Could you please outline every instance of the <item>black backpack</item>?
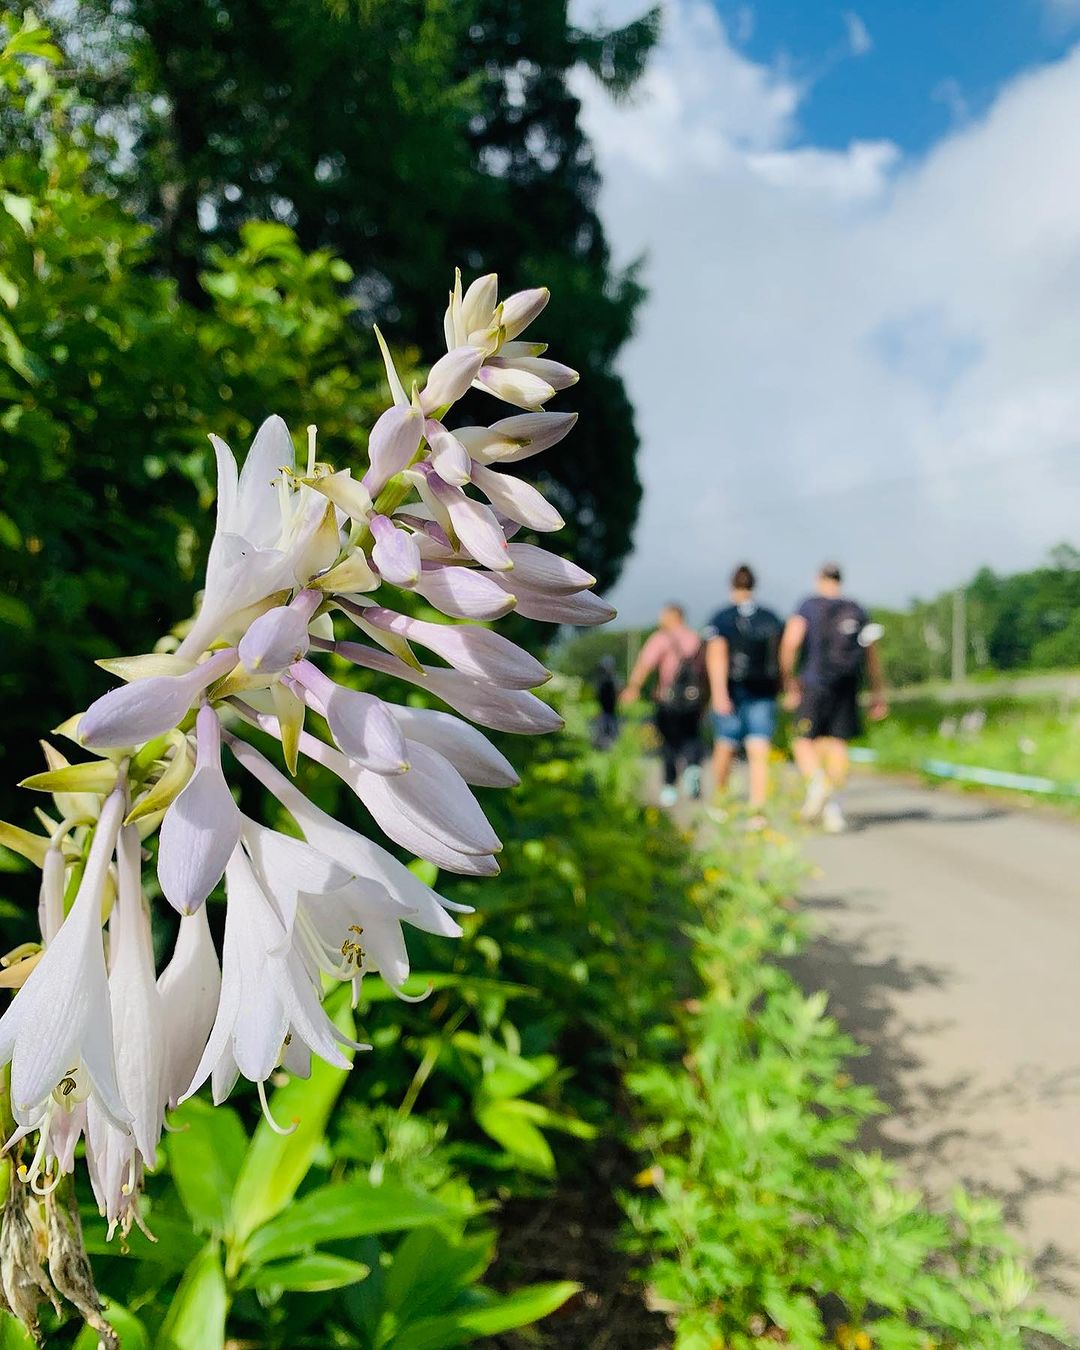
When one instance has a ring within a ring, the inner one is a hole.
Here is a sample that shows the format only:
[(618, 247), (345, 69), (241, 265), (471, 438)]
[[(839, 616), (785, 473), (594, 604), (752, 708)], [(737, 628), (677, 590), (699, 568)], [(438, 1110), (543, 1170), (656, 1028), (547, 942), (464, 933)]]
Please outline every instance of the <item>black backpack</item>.
[(752, 694), (764, 697), (776, 695), (780, 687), (779, 649), (782, 627), (778, 617), (767, 610), (756, 608), (748, 613), (736, 612), (734, 633), (728, 638), (729, 660), (728, 680), (730, 685), (743, 687)]
[(664, 708), (677, 713), (702, 712), (707, 699), (707, 682), (701, 649), (693, 655), (682, 657), (671, 683), (659, 697), (659, 703)]
[(864, 624), (864, 616), (860, 607), (852, 601), (844, 599), (831, 600), (824, 618), (825, 631), (822, 646), (822, 672), (827, 683), (832, 683), (858, 679), (863, 672), (867, 651), (859, 640)]

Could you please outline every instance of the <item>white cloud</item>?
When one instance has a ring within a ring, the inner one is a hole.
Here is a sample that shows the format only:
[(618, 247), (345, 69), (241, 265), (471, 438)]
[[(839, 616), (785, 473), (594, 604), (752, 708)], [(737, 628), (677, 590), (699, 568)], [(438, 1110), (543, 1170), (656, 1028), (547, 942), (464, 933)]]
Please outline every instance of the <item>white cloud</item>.
[(843, 16), (847, 34), (849, 48), (852, 55), (861, 56), (870, 52), (874, 44), (870, 33), (865, 23), (859, 15), (853, 11), (846, 11)]
[(583, 81), (584, 117), (606, 176), (600, 205), (616, 254), (623, 261), (645, 252), (650, 295), (623, 363), (643, 439), (641, 471), (647, 491), (634, 554), (615, 597), (630, 620), (646, 618), (663, 598), (681, 594), (699, 619), (724, 593), (726, 572), (742, 557), (754, 562), (776, 602), (788, 604), (823, 556), (839, 555), (867, 598), (891, 602), (953, 582), (984, 561), (1003, 568), (1028, 564), (1059, 538), (1080, 536), (1080, 120), (1080, 53), (1014, 80), (984, 117), (955, 130), (919, 163), (905, 163), (894, 145), (855, 138), (845, 151), (796, 143), (802, 88), (783, 72), (754, 65), (736, 50), (707, 0), (679, 0), (668, 5), (666, 33), (644, 93), (632, 106), (615, 109)]

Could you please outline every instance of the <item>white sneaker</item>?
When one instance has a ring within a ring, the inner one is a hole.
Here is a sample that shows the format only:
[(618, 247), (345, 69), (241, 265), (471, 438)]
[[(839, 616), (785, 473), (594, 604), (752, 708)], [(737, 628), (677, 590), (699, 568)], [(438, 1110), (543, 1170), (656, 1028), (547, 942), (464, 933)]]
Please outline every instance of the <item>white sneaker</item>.
[(677, 787), (673, 785), (665, 785), (660, 789), (659, 796), (659, 804), (661, 807), (668, 808), (674, 807), (678, 802), (679, 796)]
[(808, 783), (805, 799), (799, 811), (799, 819), (807, 823), (815, 821), (820, 817), (829, 799), (830, 787), (828, 780), (823, 774), (816, 774)]
[(821, 813), (821, 821), (824, 832), (831, 834), (838, 834), (844, 832), (847, 828), (847, 822), (839, 804), (834, 800), (830, 800), (825, 803)]
[(699, 765), (690, 765), (685, 770), (682, 777), (682, 788), (685, 795), (692, 800), (700, 800), (702, 787), (702, 772)]

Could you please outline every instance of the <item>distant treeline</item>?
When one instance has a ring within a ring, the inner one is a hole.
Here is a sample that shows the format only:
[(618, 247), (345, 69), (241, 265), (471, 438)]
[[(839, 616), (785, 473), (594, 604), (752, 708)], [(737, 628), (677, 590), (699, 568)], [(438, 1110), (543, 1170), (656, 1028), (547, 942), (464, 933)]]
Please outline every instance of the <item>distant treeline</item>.
[[(1030, 571), (1001, 575), (985, 566), (962, 588), (964, 616), (964, 666), (967, 673), (1054, 669), (1080, 667), (1080, 549), (1064, 543), (1052, 549), (1045, 564)], [(953, 624), (957, 590), (948, 590), (929, 600), (913, 599), (903, 611), (874, 606), (873, 617), (886, 628), (883, 650), (890, 685), (901, 686), (948, 678), (952, 669)], [(569, 639), (555, 656), (559, 669), (568, 675), (589, 677), (606, 654), (615, 658), (618, 670), (624, 674), (648, 630), (600, 630)]]
[[(983, 566), (961, 590), (964, 604), (966, 672), (1040, 670), (1080, 667), (1080, 550), (1064, 542), (1052, 549), (1045, 564), (1029, 571), (1001, 575)], [(890, 684), (903, 685), (949, 677), (952, 664), (952, 628), (956, 591), (949, 590), (930, 600), (913, 600), (904, 611), (875, 608), (874, 617), (886, 626), (885, 653)]]

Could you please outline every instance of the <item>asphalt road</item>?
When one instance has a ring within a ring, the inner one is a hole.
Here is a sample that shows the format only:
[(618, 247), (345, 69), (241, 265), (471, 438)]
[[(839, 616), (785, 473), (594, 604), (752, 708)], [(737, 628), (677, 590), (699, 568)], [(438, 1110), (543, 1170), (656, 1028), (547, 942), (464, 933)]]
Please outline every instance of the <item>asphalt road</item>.
[(1042, 1282), (1046, 1304), (1080, 1333), (1080, 823), (953, 792), (909, 786), (895, 780), (861, 776), (850, 785), (846, 806), (853, 829), (844, 836), (811, 838), (807, 850), (821, 872), (805, 888), (803, 901), (819, 933), (797, 966), (805, 986), (828, 990), (834, 1015), (871, 1051), (852, 1071), (877, 1087), (892, 1111), (874, 1126), (868, 1142), (895, 1158), (912, 1181), (939, 1197), (958, 1182), (1001, 1198), (1009, 1224), (1026, 1249)]

